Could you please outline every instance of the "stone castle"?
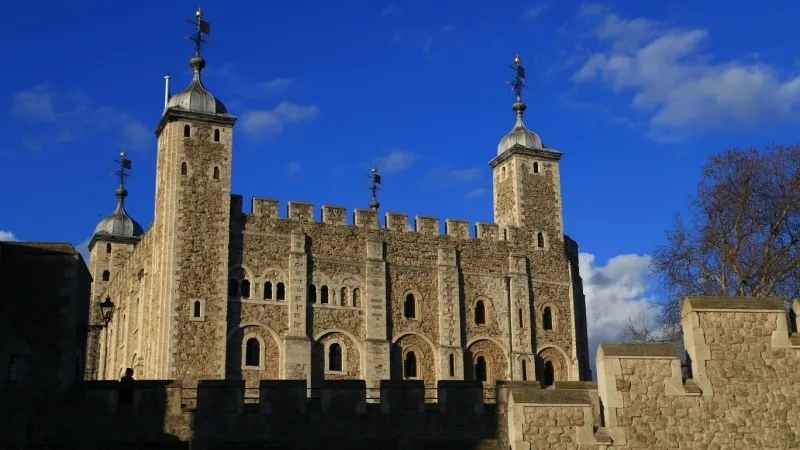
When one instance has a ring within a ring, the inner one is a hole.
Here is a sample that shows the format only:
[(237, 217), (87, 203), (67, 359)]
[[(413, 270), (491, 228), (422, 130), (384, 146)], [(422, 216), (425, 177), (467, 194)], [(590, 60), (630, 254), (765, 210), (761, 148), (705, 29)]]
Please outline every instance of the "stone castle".
[[(138, 379), (171, 379), (190, 384), (209, 379), (242, 379), (252, 389), (263, 379), (307, 380), (309, 387), (320, 386), (323, 380), (360, 379), (376, 390), (381, 380), (422, 380), (434, 392), (438, 380), (474, 380), (491, 384), (499, 380), (538, 380), (545, 384), (590, 379), (585, 305), (578, 265), (578, 245), (564, 233), (560, 184), (560, 152), (544, 146), (540, 138), (523, 124), (524, 103), (520, 99), (522, 69), (517, 74), (516, 125), (499, 143), (496, 156), (491, 160), (495, 223), (476, 223), (474, 238), (466, 221), (451, 219), (444, 220), (423, 216), (417, 216), (410, 231), (408, 215), (390, 212), (379, 218), (376, 203), (369, 209), (356, 209), (349, 224), (346, 208), (324, 205), (317, 221), (313, 204), (289, 201), (285, 217), (276, 199), (254, 198), (250, 212), (243, 211), (242, 197), (231, 193), (235, 117), (204, 87), (200, 76), (206, 64), (198, 45), (190, 63), (194, 76), (185, 90), (169, 97), (156, 130), (158, 145), (154, 223), (145, 231), (124, 209), (127, 190), (120, 183), (117, 210), (97, 226), (89, 247), (93, 302), (98, 303), (109, 297), (116, 305), (111, 324), (89, 342), (87, 370), (88, 379), (118, 379), (127, 367), (133, 368)], [(131, 163), (122, 155), (122, 172)]]

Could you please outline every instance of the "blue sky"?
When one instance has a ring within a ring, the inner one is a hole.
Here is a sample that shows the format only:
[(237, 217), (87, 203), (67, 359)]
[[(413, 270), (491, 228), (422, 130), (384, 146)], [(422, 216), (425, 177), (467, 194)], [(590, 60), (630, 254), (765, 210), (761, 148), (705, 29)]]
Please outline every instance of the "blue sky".
[[(212, 27), (211, 44), (206, 50), (205, 85), (240, 118), (234, 135), (233, 190), (246, 198), (262, 196), (324, 204), (367, 207), (366, 176), (371, 163), (377, 162), (383, 175), (382, 210), (484, 221), (492, 221), (490, 169), (486, 163), (495, 155), (497, 142), (513, 127), (512, 94), (504, 82), (512, 77), (509, 65), (518, 52), (527, 70), (526, 122), (549, 146), (563, 151), (562, 180), (565, 228), (580, 244), (595, 338), (605, 337), (629, 315), (648, 311), (643, 300), (654, 294), (646, 270), (649, 254), (662, 240), (675, 212), (684, 209), (707, 153), (732, 145), (747, 146), (796, 139), (798, 55), (790, 46), (800, 6), (778, 1), (763, 9), (744, 1), (489, 2), (360, 0), (348, 2), (208, 2), (201, 4)], [(114, 209), (113, 160), (122, 147), (128, 149), (136, 174), (129, 181), (128, 211), (146, 227), (153, 215), (156, 124), (163, 108), (163, 75), (171, 73), (174, 94), (189, 82), (191, 45), (184, 40), (196, 3), (146, 1), (133, 5), (110, 2), (12, 2), (4, 6), (0, 35), (7, 65), (0, 86), (0, 116), (5, 134), (0, 143), (1, 234), (23, 240), (86, 242), (98, 221)]]

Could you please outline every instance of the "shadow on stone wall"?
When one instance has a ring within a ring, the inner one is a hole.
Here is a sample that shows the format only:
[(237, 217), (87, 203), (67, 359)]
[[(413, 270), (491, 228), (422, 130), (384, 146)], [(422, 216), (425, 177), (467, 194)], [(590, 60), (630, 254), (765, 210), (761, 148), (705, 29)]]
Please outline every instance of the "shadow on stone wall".
[(180, 398), (181, 388), (171, 381), (137, 381), (131, 401), (120, 400), (118, 381), (93, 381), (84, 383), (76, 383), (65, 391), (37, 392), (22, 389), (6, 388), (0, 391), (0, 422), (3, 430), (0, 434), (0, 448), (17, 450), (72, 449), (97, 449), (110, 450), (126, 448), (147, 449), (189, 450), (189, 442), (180, 438), (189, 430), (181, 420)]

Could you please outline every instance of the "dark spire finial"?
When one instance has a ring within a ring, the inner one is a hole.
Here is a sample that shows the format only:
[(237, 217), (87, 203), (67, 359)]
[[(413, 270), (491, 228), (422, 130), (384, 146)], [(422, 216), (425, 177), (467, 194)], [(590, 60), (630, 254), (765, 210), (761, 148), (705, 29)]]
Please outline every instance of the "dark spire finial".
[(523, 114), (526, 109), (526, 105), (521, 99), (522, 90), (528, 86), (525, 83), (525, 70), (521, 65), (521, 59), (519, 55), (516, 55), (514, 59), (514, 63), (510, 68), (514, 71), (515, 77), (513, 81), (507, 82), (511, 87), (516, 96), (516, 101), (512, 107), (512, 109), (516, 112), (518, 125), (522, 123), (522, 118)]
[(194, 55), (190, 60), (190, 67), (192, 67), (196, 77), (199, 77), (199, 73), (205, 66), (205, 61), (201, 55), (201, 49), (203, 44), (209, 44), (210, 42), (203, 37), (210, 35), (210, 24), (202, 20), (204, 16), (203, 10), (198, 7), (195, 13), (196, 20), (188, 19), (186, 21), (196, 27), (196, 33), (192, 36), (186, 36), (185, 38), (193, 41), (194, 47)]
[(120, 153), (120, 160), (113, 160), (119, 164), (119, 169), (111, 174), (119, 177), (119, 185), (115, 192), (116, 196), (121, 204), (127, 195), (127, 191), (124, 186), (124, 178), (131, 176), (130, 170), (132, 166), (131, 164), (131, 160), (127, 159), (127, 152), (123, 149)]
[(374, 165), (371, 169), (370, 174), (366, 176), (371, 180), (371, 186), (367, 187), (372, 191), (372, 199), (370, 202), (370, 208), (375, 211), (377, 211), (380, 205), (377, 199), (377, 191), (380, 191), (379, 185), (381, 182), (381, 178), (378, 172), (378, 170)]

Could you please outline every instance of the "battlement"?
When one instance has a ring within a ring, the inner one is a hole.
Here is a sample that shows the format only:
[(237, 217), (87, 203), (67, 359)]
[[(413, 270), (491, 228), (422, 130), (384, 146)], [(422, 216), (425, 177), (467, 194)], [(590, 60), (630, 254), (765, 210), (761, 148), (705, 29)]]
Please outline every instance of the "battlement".
[(322, 205), (320, 216), (316, 216), (314, 204), (294, 201), (288, 201), (285, 215), (280, 214), (280, 200), (268, 198), (253, 197), (251, 201), (251, 210), (248, 214), (243, 209), (242, 195), (232, 195), (230, 214), (287, 220), (308, 223), (315, 223), (373, 229), (383, 229), (396, 232), (413, 232), (430, 236), (448, 236), (455, 239), (480, 239), (498, 241), (515, 242), (518, 234), (517, 227), (501, 227), (497, 224), (480, 222), (475, 223), (471, 233), (469, 221), (448, 218), (443, 221), (437, 217), (418, 215), (414, 217), (411, 227), (408, 214), (393, 212), (385, 212), (382, 223), (377, 212), (367, 209), (354, 209), (348, 222), (348, 210), (343, 206)]

